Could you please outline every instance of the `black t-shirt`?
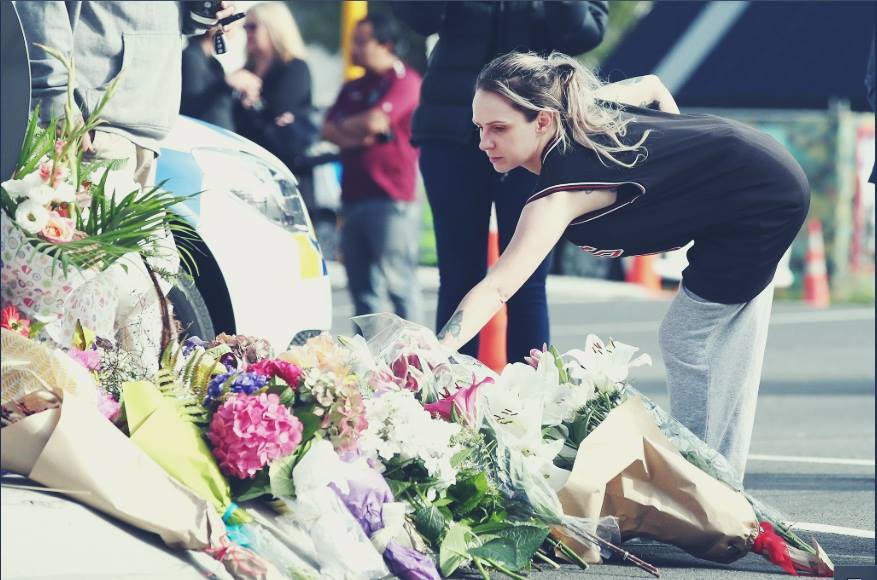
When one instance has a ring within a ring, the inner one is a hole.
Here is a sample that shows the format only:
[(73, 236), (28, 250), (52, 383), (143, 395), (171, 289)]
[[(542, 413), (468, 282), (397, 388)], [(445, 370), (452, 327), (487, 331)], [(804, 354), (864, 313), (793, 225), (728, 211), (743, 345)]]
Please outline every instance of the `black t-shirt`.
[[(564, 154), (556, 141), (545, 148), (539, 183), (530, 201), (558, 192), (617, 187), (618, 195), (615, 204), (585, 215), (570, 223), (563, 237), (596, 256), (613, 257), (653, 254), (679, 248), (694, 240), (694, 244), (687, 254), (689, 265), (683, 272), (684, 286), (708, 300), (727, 304), (746, 302), (760, 293), (772, 281), (778, 262), (798, 232), (809, 207), (809, 185), (803, 170), (780, 144), (767, 135), (741, 123), (707, 114), (677, 115), (628, 106), (623, 114), (634, 117), (622, 142), (635, 144), (647, 129), (651, 131), (644, 143), (646, 157), (629, 168), (599, 157), (596, 152), (575, 142)], [(631, 152), (620, 156), (626, 163), (634, 160), (637, 155)]]

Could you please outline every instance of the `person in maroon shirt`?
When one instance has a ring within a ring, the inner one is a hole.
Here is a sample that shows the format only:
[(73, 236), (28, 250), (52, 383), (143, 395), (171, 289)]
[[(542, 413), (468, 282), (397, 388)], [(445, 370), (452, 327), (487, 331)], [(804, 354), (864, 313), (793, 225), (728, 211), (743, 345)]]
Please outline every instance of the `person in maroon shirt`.
[(418, 152), (410, 143), (412, 115), (418, 103), (421, 79), (417, 72), (406, 66), (394, 53), (398, 30), (394, 21), (382, 14), (370, 14), (358, 22), (354, 31), (351, 55), (351, 61), (367, 70), (363, 77), (344, 84), (334, 104), (327, 113), (322, 136), (341, 148), (342, 178), (342, 215), (341, 250), (356, 315), (385, 311), (387, 296), (396, 314), (408, 320), (420, 321), (420, 292), (416, 275), (418, 259), (419, 207), (415, 192)]

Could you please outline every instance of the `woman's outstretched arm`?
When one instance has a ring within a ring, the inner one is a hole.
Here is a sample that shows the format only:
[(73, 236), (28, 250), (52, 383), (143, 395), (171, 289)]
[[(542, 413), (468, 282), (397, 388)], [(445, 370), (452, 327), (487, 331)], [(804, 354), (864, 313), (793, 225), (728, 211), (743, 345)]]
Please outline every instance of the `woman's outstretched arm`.
[(595, 191), (557, 192), (532, 202), (525, 206), (511, 241), (487, 276), (467, 293), (448, 322), (437, 335), (443, 345), (456, 351), (474, 337), (499, 309), (523, 284), (533, 273), (558, 241), (569, 223), (579, 216), (613, 204), (616, 198), (616, 190), (593, 190)]
[(658, 77), (654, 75), (647, 75), (640, 77), (636, 77), (605, 85), (596, 91), (596, 96), (604, 100), (617, 102), (640, 107), (646, 107), (657, 102), (659, 110), (670, 113), (679, 114), (679, 109), (671, 93)]

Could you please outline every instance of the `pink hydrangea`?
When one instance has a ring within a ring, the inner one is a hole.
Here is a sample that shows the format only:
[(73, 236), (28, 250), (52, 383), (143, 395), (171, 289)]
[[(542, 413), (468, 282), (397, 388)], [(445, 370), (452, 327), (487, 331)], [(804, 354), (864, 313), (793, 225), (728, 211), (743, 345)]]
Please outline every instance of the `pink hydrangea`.
[(302, 373), (298, 366), (289, 362), (276, 359), (264, 359), (247, 366), (246, 370), (269, 378), (279, 377), (295, 390)]
[(258, 471), (273, 461), (293, 453), (302, 439), (302, 424), (280, 401), (276, 394), (262, 393), (258, 395), (248, 395), (240, 393), (230, 398), (217, 409), (212, 418), (207, 436), (213, 446), (213, 452), (223, 472), (242, 479), (254, 477)]

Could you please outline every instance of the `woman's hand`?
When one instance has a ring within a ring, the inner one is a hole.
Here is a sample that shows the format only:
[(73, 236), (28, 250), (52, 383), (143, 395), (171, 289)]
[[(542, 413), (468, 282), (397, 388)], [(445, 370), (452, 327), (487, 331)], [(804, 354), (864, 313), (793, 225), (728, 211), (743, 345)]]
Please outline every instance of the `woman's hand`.
[(241, 69), (226, 75), (226, 83), (233, 89), (241, 94), (243, 104), (247, 108), (251, 108), (253, 104), (261, 99), (262, 79), (257, 75), (246, 69)]
[[(234, 1), (228, 0), (223, 0), (220, 4), (220, 10), (216, 12), (215, 17), (217, 20), (221, 20), (235, 13), (236, 6)], [(227, 31), (229, 27), (223, 26), (223, 31)]]
[(287, 111), (274, 118), (275, 125), (279, 127), (283, 127), (288, 125), (294, 123), (295, 117), (293, 113)]

